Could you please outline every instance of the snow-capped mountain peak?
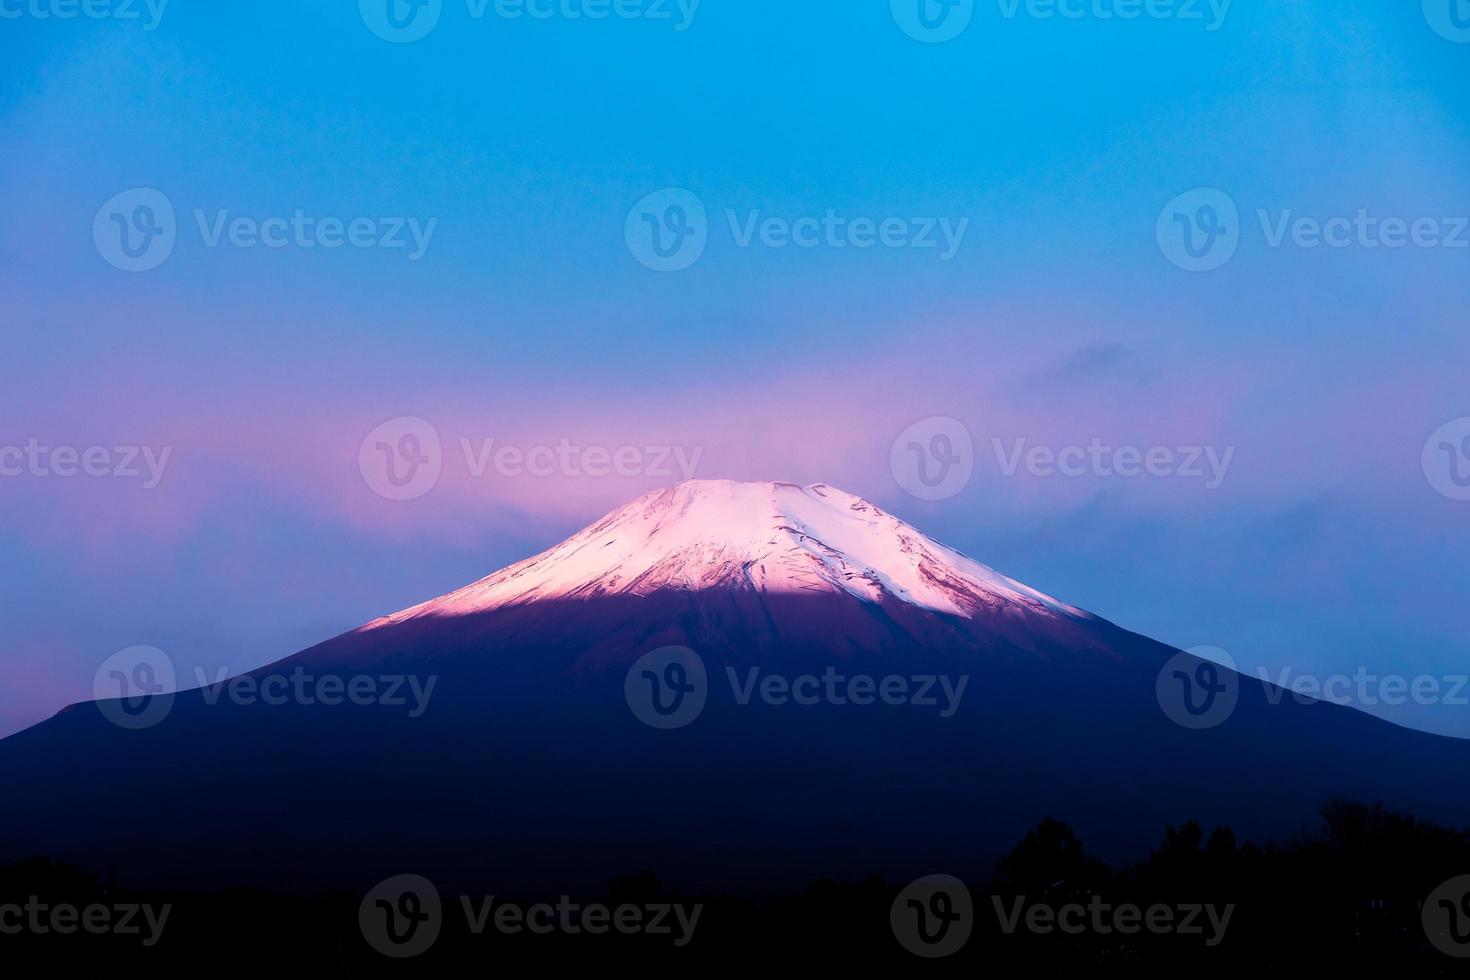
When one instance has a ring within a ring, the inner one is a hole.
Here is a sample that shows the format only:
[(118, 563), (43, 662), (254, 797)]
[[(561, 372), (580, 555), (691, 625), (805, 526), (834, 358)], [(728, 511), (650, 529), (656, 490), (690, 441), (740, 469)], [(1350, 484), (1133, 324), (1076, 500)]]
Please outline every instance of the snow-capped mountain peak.
[(846, 593), (866, 602), (900, 601), (930, 611), (970, 618), (1009, 605), (1071, 618), (1090, 618), (1087, 614), (1013, 580), (938, 543), (865, 500), (822, 483), (804, 487), (788, 483), (694, 480), (640, 497), (554, 547), (450, 594), (368, 624), (369, 629), (420, 617), (469, 615), (531, 602), (649, 594), (662, 590), (746, 590), (761, 594)]

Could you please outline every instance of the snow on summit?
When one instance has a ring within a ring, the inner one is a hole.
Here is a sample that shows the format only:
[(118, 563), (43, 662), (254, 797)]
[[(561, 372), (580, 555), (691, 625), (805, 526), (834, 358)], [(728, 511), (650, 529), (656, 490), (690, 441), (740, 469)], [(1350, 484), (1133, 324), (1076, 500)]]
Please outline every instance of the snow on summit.
[(894, 599), (931, 611), (969, 617), (1007, 603), (1079, 619), (1089, 615), (1013, 580), (938, 543), (865, 500), (824, 484), (802, 487), (789, 483), (695, 480), (639, 497), (553, 548), (442, 597), (368, 624), (368, 629), (422, 616), (461, 616), (536, 601), (648, 594), (660, 590), (750, 590), (760, 593), (846, 593), (869, 603)]

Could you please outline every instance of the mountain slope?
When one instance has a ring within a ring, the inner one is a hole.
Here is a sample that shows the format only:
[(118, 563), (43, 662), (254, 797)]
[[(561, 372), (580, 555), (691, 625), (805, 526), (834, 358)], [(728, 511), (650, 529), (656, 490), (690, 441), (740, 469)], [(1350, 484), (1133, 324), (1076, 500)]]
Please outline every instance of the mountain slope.
[[(1178, 725), (1161, 708), (1156, 684), (1177, 651), (1047, 597), (940, 545), (870, 504), (829, 487), (699, 482), (642, 497), (546, 552), (442, 598), (381, 619), (245, 676), (255, 689), (301, 677), (340, 684), (407, 677), (433, 693), (419, 714), (393, 703), (241, 702), (210, 689), (180, 694), (161, 723), (136, 731), (114, 727), (94, 705), (81, 705), (0, 743), (0, 862), (41, 853), (160, 884), (360, 887), (408, 870), (439, 880), (490, 879), (529, 894), (559, 894), (647, 868), (686, 888), (797, 886), (820, 876), (982, 871), (1043, 816), (1068, 820), (1102, 857), (1136, 858), (1166, 822), (1227, 822), (1247, 838), (1289, 835), (1333, 794), (1378, 801), (1453, 825), (1470, 825), (1467, 743), (1411, 731), (1332, 704), (1304, 704), (1238, 676), (1238, 706), (1226, 721), (1199, 731)], [(640, 658), (673, 643), (691, 648), (705, 677), (703, 711), (676, 730), (655, 728), (631, 698), (648, 673)], [(935, 703), (874, 697), (887, 683), (944, 696)], [(808, 679), (845, 685), (809, 701), (792, 696)]]

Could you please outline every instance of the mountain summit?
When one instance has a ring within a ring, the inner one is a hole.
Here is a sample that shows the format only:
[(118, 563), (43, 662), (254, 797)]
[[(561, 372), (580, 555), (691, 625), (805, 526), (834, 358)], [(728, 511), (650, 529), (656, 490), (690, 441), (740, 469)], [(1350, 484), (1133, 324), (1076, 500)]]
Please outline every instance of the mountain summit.
[(848, 595), (876, 605), (896, 600), (929, 611), (970, 618), (1008, 606), (1086, 620), (1088, 615), (938, 543), (868, 501), (823, 483), (802, 487), (789, 483), (698, 480), (647, 494), (618, 509), (553, 548), (442, 597), (370, 623), (370, 630), (422, 617), (472, 615), (526, 603), (650, 595), (659, 591), (737, 590), (764, 595)]

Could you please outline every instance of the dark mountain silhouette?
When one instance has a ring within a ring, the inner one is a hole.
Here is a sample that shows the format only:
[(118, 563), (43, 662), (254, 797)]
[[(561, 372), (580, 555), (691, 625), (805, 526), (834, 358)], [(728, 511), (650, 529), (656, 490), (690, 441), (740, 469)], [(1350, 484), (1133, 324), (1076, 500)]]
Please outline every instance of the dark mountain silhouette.
[[(1160, 825), (1202, 817), (1255, 840), (1290, 835), (1333, 795), (1375, 801), (1453, 826), (1470, 825), (1470, 743), (1399, 728), (1345, 707), (1299, 703), (1249, 678), (1218, 672), (1239, 689), (1235, 710), (1217, 726), (1192, 731), (1169, 718), (1156, 691), (1161, 670), (1179, 652), (1049, 598), (939, 545), (868, 503), (829, 488), (696, 483), (639, 499), (551, 551), (434, 602), (374, 622), (246, 676), (253, 680), (411, 676), (435, 684), (422, 715), (395, 704), (243, 703), (210, 689), (180, 693), (158, 725), (126, 731), (89, 702), (0, 743), (0, 863), (41, 854), (95, 870), (111, 866), (137, 887), (364, 888), (393, 873), (422, 873), (451, 891), (457, 882), (499, 881), (504, 891), (535, 896), (598, 889), (618, 875), (646, 869), (676, 889), (760, 892), (879, 874), (896, 881), (948, 869), (988, 868), (1044, 816), (1066, 821), (1104, 861), (1134, 860), (1150, 852)], [(967, 679), (948, 717), (939, 705), (739, 702), (751, 670), (767, 675)], [(644, 655), (673, 644), (696, 651), (708, 677), (704, 710), (686, 726), (665, 731), (645, 723), (628, 701), (628, 671)]]

